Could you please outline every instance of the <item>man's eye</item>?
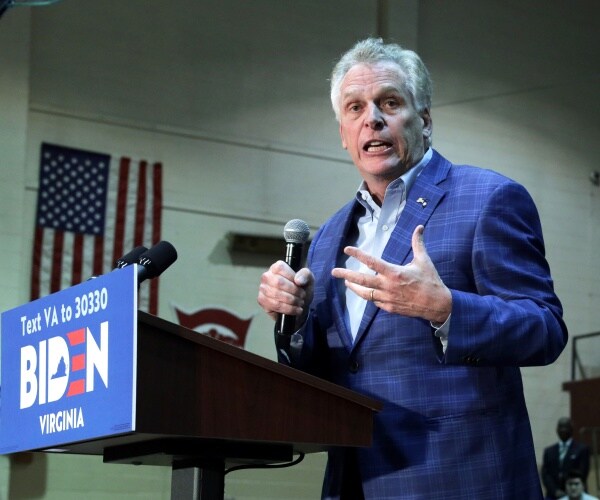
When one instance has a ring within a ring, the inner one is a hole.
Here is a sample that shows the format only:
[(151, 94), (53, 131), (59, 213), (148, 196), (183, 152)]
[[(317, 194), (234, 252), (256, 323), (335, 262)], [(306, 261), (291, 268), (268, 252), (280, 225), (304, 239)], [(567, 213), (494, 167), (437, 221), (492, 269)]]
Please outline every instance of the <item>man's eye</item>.
[(388, 99), (384, 101), (384, 106), (388, 108), (397, 108), (399, 105), (398, 101), (395, 99)]

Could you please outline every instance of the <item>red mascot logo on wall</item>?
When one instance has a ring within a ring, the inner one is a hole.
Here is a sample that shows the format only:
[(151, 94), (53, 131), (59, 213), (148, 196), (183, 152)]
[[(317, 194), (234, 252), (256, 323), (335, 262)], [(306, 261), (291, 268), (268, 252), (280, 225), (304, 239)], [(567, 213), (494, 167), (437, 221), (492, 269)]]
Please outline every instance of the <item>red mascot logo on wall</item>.
[(241, 348), (245, 348), (245, 343), (250, 324), (253, 318), (243, 319), (232, 312), (222, 308), (214, 307), (201, 309), (193, 313), (187, 313), (175, 306), (174, 307), (178, 321), (180, 325), (200, 333)]

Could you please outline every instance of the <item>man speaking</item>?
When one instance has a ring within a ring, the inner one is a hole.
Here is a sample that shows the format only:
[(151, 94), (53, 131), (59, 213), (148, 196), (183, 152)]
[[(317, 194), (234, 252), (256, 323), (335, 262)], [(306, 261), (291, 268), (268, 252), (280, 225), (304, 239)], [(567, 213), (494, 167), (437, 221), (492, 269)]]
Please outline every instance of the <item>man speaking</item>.
[(538, 499), (542, 497), (519, 367), (550, 364), (558, 357), (568, 340), (560, 302), (553, 290), (538, 214), (531, 197), (521, 185), (493, 171), (453, 164), (432, 148), (431, 83), (428, 71), (416, 53), (374, 38), (358, 42), (335, 66), (331, 80), (331, 98), (343, 143), (363, 179), (354, 199), (332, 216), (314, 236), (308, 255), (308, 266), (295, 272), (281, 260), (261, 276), (258, 304), (275, 319), (281, 314), (297, 316), (290, 353), (279, 353), (279, 360), (384, 402), (384, 409), (375, 416), (373, 443), (369, 448), (331, 450), (323, 486), (323, 498), (358, 499)]

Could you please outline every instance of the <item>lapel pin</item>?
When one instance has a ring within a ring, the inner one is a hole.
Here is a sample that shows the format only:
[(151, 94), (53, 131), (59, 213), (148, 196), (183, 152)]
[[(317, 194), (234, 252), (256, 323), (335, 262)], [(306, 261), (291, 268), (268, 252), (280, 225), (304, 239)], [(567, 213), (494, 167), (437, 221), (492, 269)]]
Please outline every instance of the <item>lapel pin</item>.
[(416, 202), (421, 204), (424, 209), (427, 205), (427, 199), (423, 198), (424, 197), (419, 197), (416, 201)]

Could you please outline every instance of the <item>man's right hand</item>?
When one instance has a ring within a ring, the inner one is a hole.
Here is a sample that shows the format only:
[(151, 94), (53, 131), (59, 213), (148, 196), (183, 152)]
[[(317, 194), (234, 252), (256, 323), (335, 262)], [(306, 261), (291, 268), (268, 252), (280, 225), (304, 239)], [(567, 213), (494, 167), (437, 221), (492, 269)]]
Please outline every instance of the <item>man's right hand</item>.
[(302, 325), (308, 314), (308, 310), (313, 297), (314, 283), (314, 274), (307, 268), (300, 269), (296, 274), (285, 262), (280, 260), (273, 264), (261, 277), (257, 301), (261, 307), (272, 319), (276, 320), (278, 314), (294, 316), (301, 316), (296, 325)]

